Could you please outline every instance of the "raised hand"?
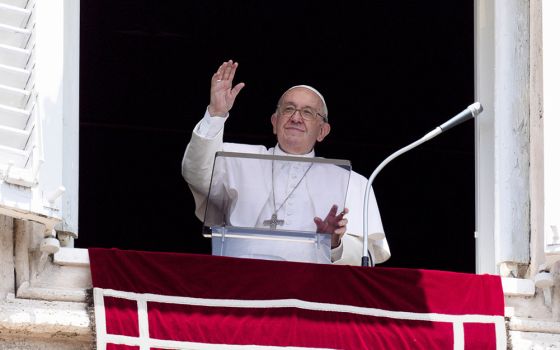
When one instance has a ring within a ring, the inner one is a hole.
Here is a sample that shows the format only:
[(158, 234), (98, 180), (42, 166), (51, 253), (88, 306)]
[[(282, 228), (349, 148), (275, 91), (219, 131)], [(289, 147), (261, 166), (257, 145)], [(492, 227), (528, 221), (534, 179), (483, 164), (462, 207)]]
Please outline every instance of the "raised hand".
[(213, 75), (211, 80), (210, 103), (208, 107), (208, 111), (211, 116), (218, 116), (225, 117), (232, 107), (238, 94), (245, 85), (243, 82), (239, 83), (232, 88), (233, 84), (233, 80), (239, 63), (230, 60), (223, 63)]
[(318, 217), (313, 218), (317, 228), (316, 232), (321, 233), (331, 233), (331, 249), (339, 246), (341, 242), (342, 237), (345, 233), (347, 229), (346, 224), (347, 226), (348, 220), (343, 217), (348, 213), (348, 209), (346, 207), (340, 214), (336, 215), (338, 207), (337, 205), (333, 205), (324, 220)]

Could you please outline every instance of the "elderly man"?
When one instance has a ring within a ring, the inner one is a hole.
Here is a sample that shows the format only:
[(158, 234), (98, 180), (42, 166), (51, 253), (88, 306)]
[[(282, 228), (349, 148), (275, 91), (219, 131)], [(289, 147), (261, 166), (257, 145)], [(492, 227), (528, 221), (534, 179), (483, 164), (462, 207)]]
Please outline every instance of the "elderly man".
[[(192, 191), (196, 204), (196, 214), (199, 219), (203, 220), (214, 157), (216, 151), (230, 151), (247, 153), (307, 157), (314, 157), (314, 143), (323, 141), (330, 131), (330, 127), (327, 116), (328, 112), (325, 100), (317, 90), (307, 85), (297, 85), (287, 90), (280, 98), (276, 109), (271, 118), (272, 128), (278, 142), (275, 147), (268, 149), (263, 146), (223, 143), (223, 129), (236, 98), (244, 86), (244, 82), (233, 85), (233, 80), (239, 64), (230, 60), (222, 64), (211, 78), (210, 103), (202, 120), (196, 125), (182, 161), (182, 172)], [(360, 265), (362, 248), (363, 197), (366, 190), (367, 180), (356, 172), (351, 172), (346, 199), (347, 207), (337, 214), (337, 207), (333, 206), (324, 219), (317, 217), (312, 218), (319, 232), (332, 233), (331, 248), (331, 259), (333, 263)], [(384, 233), (375, 199), (372, 193), (369, 208), (370, 237), (378, 237)], [(391, 256), (388, 245), (384, 238), (380, 240), (370, 239), (368, 250), (374, 254), (376, 263), (383, 262)], [(301, 179), (308, 174), (304, 172)]]

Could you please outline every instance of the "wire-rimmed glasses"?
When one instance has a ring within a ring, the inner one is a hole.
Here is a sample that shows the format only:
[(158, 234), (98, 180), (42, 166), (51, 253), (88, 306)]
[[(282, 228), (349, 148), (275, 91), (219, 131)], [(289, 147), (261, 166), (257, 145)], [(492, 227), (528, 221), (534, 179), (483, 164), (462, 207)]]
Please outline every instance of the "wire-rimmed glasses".
[(278, 106), (278, 110), (281, 116), (286, 118), (290, 118), (297, 112), (299, 112), (302, 118), (307, 121), (316, 120), (319, 116), (323, 121), (327, 122), (326, 116), (322, 115), (310, 107), (297, 108), (291, 105), (287, 105), (285, 106)]

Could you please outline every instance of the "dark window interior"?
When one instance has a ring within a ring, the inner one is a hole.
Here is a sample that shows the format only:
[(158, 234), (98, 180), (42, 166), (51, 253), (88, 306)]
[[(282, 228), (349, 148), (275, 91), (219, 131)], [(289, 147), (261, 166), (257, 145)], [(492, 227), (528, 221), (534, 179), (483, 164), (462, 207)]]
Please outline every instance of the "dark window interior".
[[(269, 118), (282, 91), (295, 84), (309, 84), (320, 90), (327, 100), (332, 132), (316, 149), (319, 156), (352, 160), (353, 169), (367, 177), (383, 159), (400, 148), (416, 140), (474, 102), (473, 1), (293, 1), (269, 2), (265, 1), (99, 0), (81, 2), (80, 93), (80, 202), (78, 247), (115, 247), (123, 249), (209, 253), (211, 244), (200, 236), (201, 224), (195, 217), (193, 198), (180, 173), (181, 159), (192, 130), (208, 103), (210, 77), (221, 62), (230, 58), (240, 62), (237, 79), (246, 83), (226, 124), (226, 141), (275, 145)], [(474, 272), (474, 122), (468, 121), (392, 161), (373, 182), (383, 222), (393, 257), (382, 266), (392, 266)]]

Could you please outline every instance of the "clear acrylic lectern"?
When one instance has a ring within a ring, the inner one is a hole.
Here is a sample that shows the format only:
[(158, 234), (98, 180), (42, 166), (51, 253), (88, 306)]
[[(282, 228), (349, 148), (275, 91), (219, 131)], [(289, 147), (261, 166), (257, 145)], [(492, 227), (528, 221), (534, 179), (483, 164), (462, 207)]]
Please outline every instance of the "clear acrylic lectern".
[(329, 232), (321, 232), (314, 220), (315, 216), (324, 220), (331, 211), (338, 215), (345, 206), (345, 200), (350, 177), (351, 163), (346, 160), (224, 152), (217, 152), (215, 159), (207, 200), (204, 224), (204, 235), (212, 239), (212, 255), (277, 260), (322, 263), (330, 263), (331, 238)]

